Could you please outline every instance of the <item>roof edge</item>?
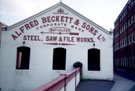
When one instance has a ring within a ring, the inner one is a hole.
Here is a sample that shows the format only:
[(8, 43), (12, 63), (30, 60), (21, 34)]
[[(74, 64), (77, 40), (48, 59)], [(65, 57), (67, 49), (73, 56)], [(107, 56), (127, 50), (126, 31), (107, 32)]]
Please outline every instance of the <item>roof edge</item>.
[(58, 7), (59, 6), (63, 6), (65, 8), (79, 17), (83, 19), (89, 23), (90, 23), (94, 26), (98, 28), (102, 31), (108, 34), (110, 34), (110, 31), (107, 30), (94, 22), (87, 18), (83, 15), (79, 13), (65, 4), (62, 2), (60, 2), (56, 4), (40, 12), (25, 19), (20, 21), (21, 22), (18, 22), (8, 27), (8, 30), (10, 30), (16, 27), (17, 26), (18, 26), (25, 23), (26, 22), (39, 16), (40, 16), (45, 13), (51, 10), (53, 10), (53, 9)]
[(57, 7), (61, 5), (63, 3), (61, 2), (60, 2), (56, 4), (51, 6), (51, 7), (48, 8), (36, 14), (26, 18), (27, 19), (24, 19), (8, 27), (8, 30), (10, 30), (16, 27), (17, 26), (18, 26), (25, 23), (26, 22), (39, 16), (40, 16), (45, 13), (51, 10), (52, 10)]
[(92, 23), (92, 25), (100, 29), (104, 32), (108, 34), (110, 34), (110, 31), (107, 30), (94, 22), (83, 15), (79, 13), (65, 4), (63, 2), (61, 5), (71, 12), (75, 14), (79, 17), (83, 19), (89, 23)]

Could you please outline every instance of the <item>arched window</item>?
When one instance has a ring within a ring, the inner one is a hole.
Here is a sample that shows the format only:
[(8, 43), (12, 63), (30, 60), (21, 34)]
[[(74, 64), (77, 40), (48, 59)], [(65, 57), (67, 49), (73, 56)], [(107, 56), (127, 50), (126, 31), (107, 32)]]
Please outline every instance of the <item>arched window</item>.
[(53, 69), (56, 70), (65, 70), (66, 66), (65, 68), (66, 64), (66, 49), (62, 48), (55, 48), (53, 51)]
[(99, 71), (100, 69), (100, 50), (98, 49), (92, 48), (94, 49), (89, 49), (88, 52), (88, 70), (95, 71)]
[(29, 69), (30, 57), (30, 48), (29, 47), (21, 46), (23, 47), (18, 47), (17, 50), (17, 58), (16, 69)]

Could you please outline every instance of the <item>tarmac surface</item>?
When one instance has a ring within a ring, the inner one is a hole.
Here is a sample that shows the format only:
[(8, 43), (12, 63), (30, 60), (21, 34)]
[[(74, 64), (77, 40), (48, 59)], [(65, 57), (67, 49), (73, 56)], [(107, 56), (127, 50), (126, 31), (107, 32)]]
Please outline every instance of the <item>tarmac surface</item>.
[(118, 70), (114, 72), (116, 73), (115, 74), (119, 75), (120, 76), (130, 80), (135, 81), (135, 71), (122, 70)]
[(110, 91), (113, 86), (115, 82), (114, 81), (110, 81), (98, 80), (82, 80), (79, 85), (76, 91)]
[(114, 85), (112, 89), (110, 90), (113, 91), (135, 91), (135, 90), (130, 90), (134, 87), (135, 83), (135, 82), (122, 77), (115, 74), (114, 77), (115, 84)]
[(112, 81), (96, 80), (82, 80), (78, 86), (79, 87), (75, 90), (78, 91), (135, 91), (135, 82), (134, 77), (135, 79), (134, 71), (133, 73), (129, 72), (123, 73), (123, 71), (118, 71), (120, 72), (115, 72), (114, 76), (114, 80)]

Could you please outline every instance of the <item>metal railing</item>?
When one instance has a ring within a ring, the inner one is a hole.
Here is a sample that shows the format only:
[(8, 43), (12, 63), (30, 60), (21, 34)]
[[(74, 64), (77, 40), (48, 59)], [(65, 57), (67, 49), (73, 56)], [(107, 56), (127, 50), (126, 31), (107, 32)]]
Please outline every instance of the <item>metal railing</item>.
[(75, 90), (78, 85), (80, 81), (80, 68), (77, 68), (75, 69), (71, 72), (67, 74), (61, 74), (60, 77), (59, 77), (48, 83), (33, 90), (34, 91), (75, 91)]

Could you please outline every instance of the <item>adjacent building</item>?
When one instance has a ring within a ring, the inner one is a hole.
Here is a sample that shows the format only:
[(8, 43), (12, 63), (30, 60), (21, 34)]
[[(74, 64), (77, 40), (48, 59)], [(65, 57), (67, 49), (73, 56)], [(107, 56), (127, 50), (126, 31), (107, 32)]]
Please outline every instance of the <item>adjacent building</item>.
[(114, 64), (115, 68), (126, 70), (135, 70), (135, 0), (129, 0), (117, 18), (114, 24), (115, 27), (114, 28), (113, 46), (114, 58)]
[(9, 27), (5, 24), (1, 22), (0, 23), (0, 48), (1, 46), (1, 40), (2, 30), (7, 30), (7, 27)]

